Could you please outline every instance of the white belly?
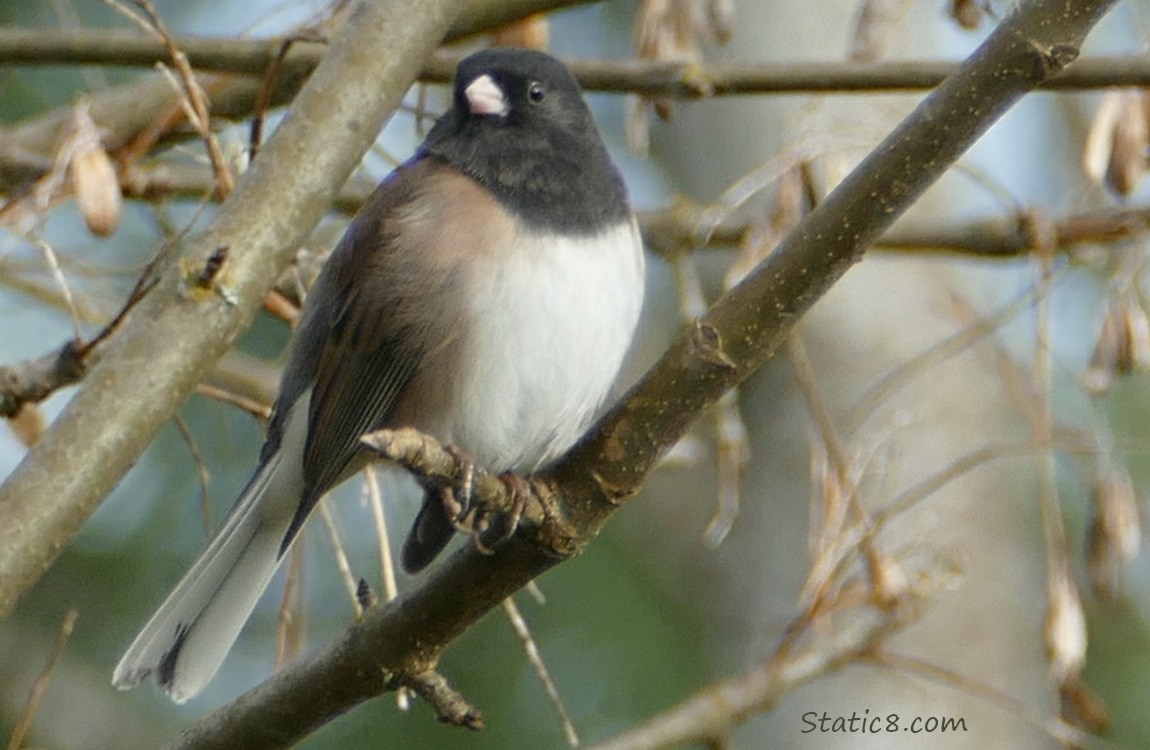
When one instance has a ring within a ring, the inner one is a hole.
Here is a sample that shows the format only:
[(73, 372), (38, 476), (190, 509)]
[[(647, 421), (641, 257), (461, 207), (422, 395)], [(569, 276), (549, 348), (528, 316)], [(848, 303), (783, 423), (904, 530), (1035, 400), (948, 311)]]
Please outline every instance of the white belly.
[(491, 469), (530, 471), (569, 448), (590, 423), (611, 389), (632, 338), (642, 303), (644, 283), (642, 244), (633, 221), (592, 237), (571, 239), (542, 234), (519, 235), (511, 262), (482, 262), (466, 292), (469, 315), (468, 352), (463, 356), (446, 434)]

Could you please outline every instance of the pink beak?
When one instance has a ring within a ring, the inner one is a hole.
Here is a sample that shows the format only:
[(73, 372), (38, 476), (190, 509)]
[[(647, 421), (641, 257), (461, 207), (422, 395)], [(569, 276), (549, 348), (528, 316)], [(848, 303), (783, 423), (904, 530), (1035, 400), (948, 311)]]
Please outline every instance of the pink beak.
[(507, 115), (509, 110), (509, 104), (503, 91), (490, 76), (485, 74), (478, 77), (467, 86), (464, 91), (471, 113), (479, 115), (489, 115), (503, 117)]

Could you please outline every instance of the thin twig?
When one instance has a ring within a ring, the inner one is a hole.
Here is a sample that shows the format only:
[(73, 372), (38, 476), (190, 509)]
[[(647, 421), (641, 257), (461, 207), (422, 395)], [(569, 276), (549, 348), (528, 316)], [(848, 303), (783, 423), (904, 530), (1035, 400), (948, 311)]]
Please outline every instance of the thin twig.
[(358, 579), (353, 573), (336, 524), (325, 499), (321, 499), (318, 504), (318, 509), (334, 551), (336, 566), (352, 603), (356, 619), (362, 617), (364, 610), (363, 606), (357, 593), (358, 589)]
[(249, 130), (248, 164), (255, 160), (263, 139), (262, 133), (267, 111), (271, 107), (275, 86), (282, 71), (289, 52), (299, 42), (323, 42), (322, 38), (314, 33), (302, 36), (293, 35), (283, 39), (274, 58), (270, 63), (263, 77), (255, 104)]
[(570, 715), (543, 659), (527, 624), (511, 596), (503, 601), (503, 608), (512, 626), (523, 645), (528, 660), (544, 688), (550, 702), (558, 713), (568, 746), (574, 748), (579, 746), (580, 740)]
[[(753, 62), (708, 61), (691, 63), (632, 60), (583, 60), (566, 60), (585, 90), (639, 94), (675, 98), (763, 94), (829, 93), (912, 91), (931, 89), (957, 68), (957, 63), (945, 60)], [(79, 64), (138, 67), (150, 67), (168, 54), (165, 45), (147, 37), (115, 29), (84, 29), (0, 28), (0, 65), (46, 65)], [(275, 59), (286, 38), (178, 37), (173, 40), (195, 69), (263, 76)], [(1150, 60), (1141, 55), (1091, 57), (1078, 61), (1072, 69), (1042, 85), (1047, 91), (1150, 86)], [(444, 82), (450, 79), (459, 55), (455, 53), (441, 52), (426, 66), (421, 78), (426, 82)], [(309, 43), (292, 53), (292, 78), (315, 66), (326, 52), (326, 45)]]
[(185, 107), (190, 122), (204, 141), (216, 179), (217, 193), (220, 199), (226, 198), (234, 186), (234, 180), (217, 139), (211, 128), (211, 121), (205, 93), (198, 81), (186, 54), (179, 47), (150, 0), (131, 0), (148, 17), (146, 22), (117, 0), (104, 0), (110, 5), (120, 11), (163, 43), (165, 51), (179, 74), (180, 84), (177, 88), (181, 94), (180, 102)]
[(48, 242), (42, 239), (36, 239), (35, 243), (43, 254), (55, 282), (60, 290), (68, 310), (73, 330), (74, 340), (82, 340), (79, 322), (80, 318), (69, 284), (68, 284), (54, 250)]
[(38, 676), (14, 727), (7, 746), (7, 750), (20, 750), (36, 716), (40, 702), (47, 689), (54, 671), (62, 656), (73, 632), (79, 611), (73, 608), (69, 610), (61, 624), (55, 645), (44, 668)]
[[(824, 520), (834, 519), (839, 523), (844, 522), (849, 514), (852, 523), (860, 527), (866, 524), (867, 515), (860, 503), (858, 483), (851, 474), (852, 462), (848, 457), (832, 418), (818, 390), (814, 368), (807, 354), (800, 329), (796, 329), (786, 342), (786, 352), (795, 372), (797, 382), (834, 475), (833, 487), (839, 491), (827, 495), (827, 499), (845, 504), (845, 509), (834, 508)], [(882, 593), (878, 584), (883, 563), (881, 555), (870, 536), (864, 536), (859, 540), (858, 548), (866, 562), (871, 583)], [(816, 558), (829, 553), (834, 540), (841, 537), (843, 528), (836, 526), (826, 529), (827, 536), (823, 538), (824, 544)]]
[(866, 606), (844, 618), (841, 626), (831, 629), (809, 628), (809, 620), (801, 618), (794, 623), (795, 628), (804, 632), (803, 647), (794, 649), (782, 649), (748, 671), (704, 688), (691, 697), (645, 722), (605, 742), (591, 746), (590, 750), (659, 750), (693, 742), (700, 743), (723, 738), (731, 729), (756, 714), (772, 709), (781, 698), (799, 686), (817, 677), (836, 671), (874, 651), (879, 645), (917, 619), (927, 595), (926, 591), (908, 595), (904, 606), (886, 610)]
[[(463, 479), (463, 473), (467, 468), (454, 453), (432, 436), (411, 428), (401, 428), (393, 430), (381, 430), (364, 436), (360, 441), (384, 458), (397, 463), (418, 478), (446, 486), (454, 486)], [(504, 513), (515, 511), (516, 500), (503, 481), (487, 471), (480, 471), (474, 480), (473, 501), (476, 507)], [(522, 514), (522, 520), (537, 526), (550, 519), (542, 497), (532, 496)]]
[(265, 422), (270, 419), (272, 408), (266, 403), (258, 401), (206, 383), (201, 383), (196, 386), (196, 392), (204, 396), (238, 408)]
[[(915, 254), (945, 254), (1007, 260), (1025, 258), (1033, 246), (1023, 214), (1009, 214), (1001, 217), (948, 224), (895, 227), (876, 241), (876, 250)], [(756, 224), (715, 220), (727, 214), (712, 203), (698, 203), (679, 198), (665, 208), (639, 212), (640, 225), (647, 248), (667, 258), (686, 250), (729, 250), (740, 245)], [(1053, 239), (1059, 252), (1067, 253), (1082, 245), (1093, 245), (1142, 236), (1150, 232), (1150, 206), (1129, 205), (1118, 208), (1104, 207), (1085, 212), (1051, 217)], [(134, 168), (124, 178), (124, 192), (129, 197), (150, 201), (163, 198), (200, 197), (212, 187), (210, 176), (203, 168), (162, 161)], [(358, 212), (374, 186), (352, 185), (343, 189), (334, 200), (333, 209), (348, 215)], [(699, 234), (701, 225), (708, 231)]]
[(1059, 718), (1046, 718), (1036, 712), (1031, 705), (984, 682), (967, 677), (951, 670), (915, 657), (900, 654), (883, 649), (866, 655), (861, 658), (879, 666), (896, 670), (973, 696), (1018, 718), (1027, 724), (1045, 733), (1053, 739), (1073, 747), (1086, 748), (1103, 748), (1109, 745)]
[(936, 365), (950, 360), (958, 354), (991, 335), (1034, 300), (1034, 288), (1029, 288), (985, 318), (979, 318), (921, 352), (899, 363), (870, 386), (850, 409), (843, 421), (846, 426), (845, 432), (852, 433), (868, 419), (886, 399), (912, 378), (923, 374)]
[(426, 671), (401, 678), (402, 685), (411, 689), (431, 705), (440, 720), (450, 724), (478, 731), (484, 728), (483, 715), (461, 694), (452, 688), (441, 675), (433, 671)]
[(381, 575), (384, 591), (384, 601), (389, 602), (395, 599), (398, 593), (393, 557), (391, 553), (390, 540), (382, 497), (379, 486), (377, 472), (374, 466), (370, 464), (364, 469), (364, 479), (363, 484), (368, 504), (371, 510), (377, 537), (381, 568)]
[(178, 415), (173, 420), (189, 451), (196, 469), (200, 491), (200, 498), (201, 514), (204, 525), (205, 532), (209, 534), (214, 527), (209, 499), (209, 485), (211, 481), (210, 473), (188, 425), (182, 417)]
[(276, 672), (295, 660), (302, 651), (306, 640), (307, 611), (303, 604), (304, 573), (306, 554), (306, 545), (296, 544), (291, 547), (285, 578), (285, 582), (277, 618), (274, 663)]
[[(363, 486), (372, 515), (377, 537), (381, 568), (381, 577), (384, 593), (384, 602), (391, 602), (398, 596), (398, 590), (395, 566), (392, 554), (385, 510), (375, 467), (369, 463), (364, 470)], [(396, 699), (398, 708), (402, 711), (407, 711), (410, 706), (408, 688), (402, 687), (397, 690)]]

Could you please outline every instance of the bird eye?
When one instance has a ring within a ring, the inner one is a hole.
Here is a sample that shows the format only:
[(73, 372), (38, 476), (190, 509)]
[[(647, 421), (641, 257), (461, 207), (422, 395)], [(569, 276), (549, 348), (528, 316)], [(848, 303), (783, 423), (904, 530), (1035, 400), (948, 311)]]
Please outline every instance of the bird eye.
[(529, 100), (533, 103), (539, 103), (543, 101), (545, 97), (545, 91), (542, 85), (538, 82), (533, 81), (529, 84), (527, 93)]

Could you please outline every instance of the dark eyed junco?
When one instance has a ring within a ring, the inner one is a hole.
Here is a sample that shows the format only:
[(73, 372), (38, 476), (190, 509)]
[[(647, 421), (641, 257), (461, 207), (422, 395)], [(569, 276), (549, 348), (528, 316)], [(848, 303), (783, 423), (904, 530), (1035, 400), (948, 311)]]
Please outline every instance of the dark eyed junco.
[[(616, 377), (638, 319), (644, 287), (642, 245), (623, 182), (608, 155), (574, 78), (559, 61), (535, 51), (499, 49), (475, 53), (458, 66), (452, 108), (438, 121), (414, 156), (383, 181), (347, 230), (312, 289), (289, 358), (256, 471), (211, 542), (133, 642), (115, 670), (113, 683), (125, 690), (151, 675), (177, 703), (195, 696), (215, 674), (285, 554), (320, 497), (366, 464), (359, 436), (382, 427), (413, 426), (458, 447), (492, 470), (531, 472), (569, 448), (591, 421)], [(453, 525), (439, 497), (429, 491), (403, 552), (404, 567), (413, 572), (429, 564), (451, 538)]]

